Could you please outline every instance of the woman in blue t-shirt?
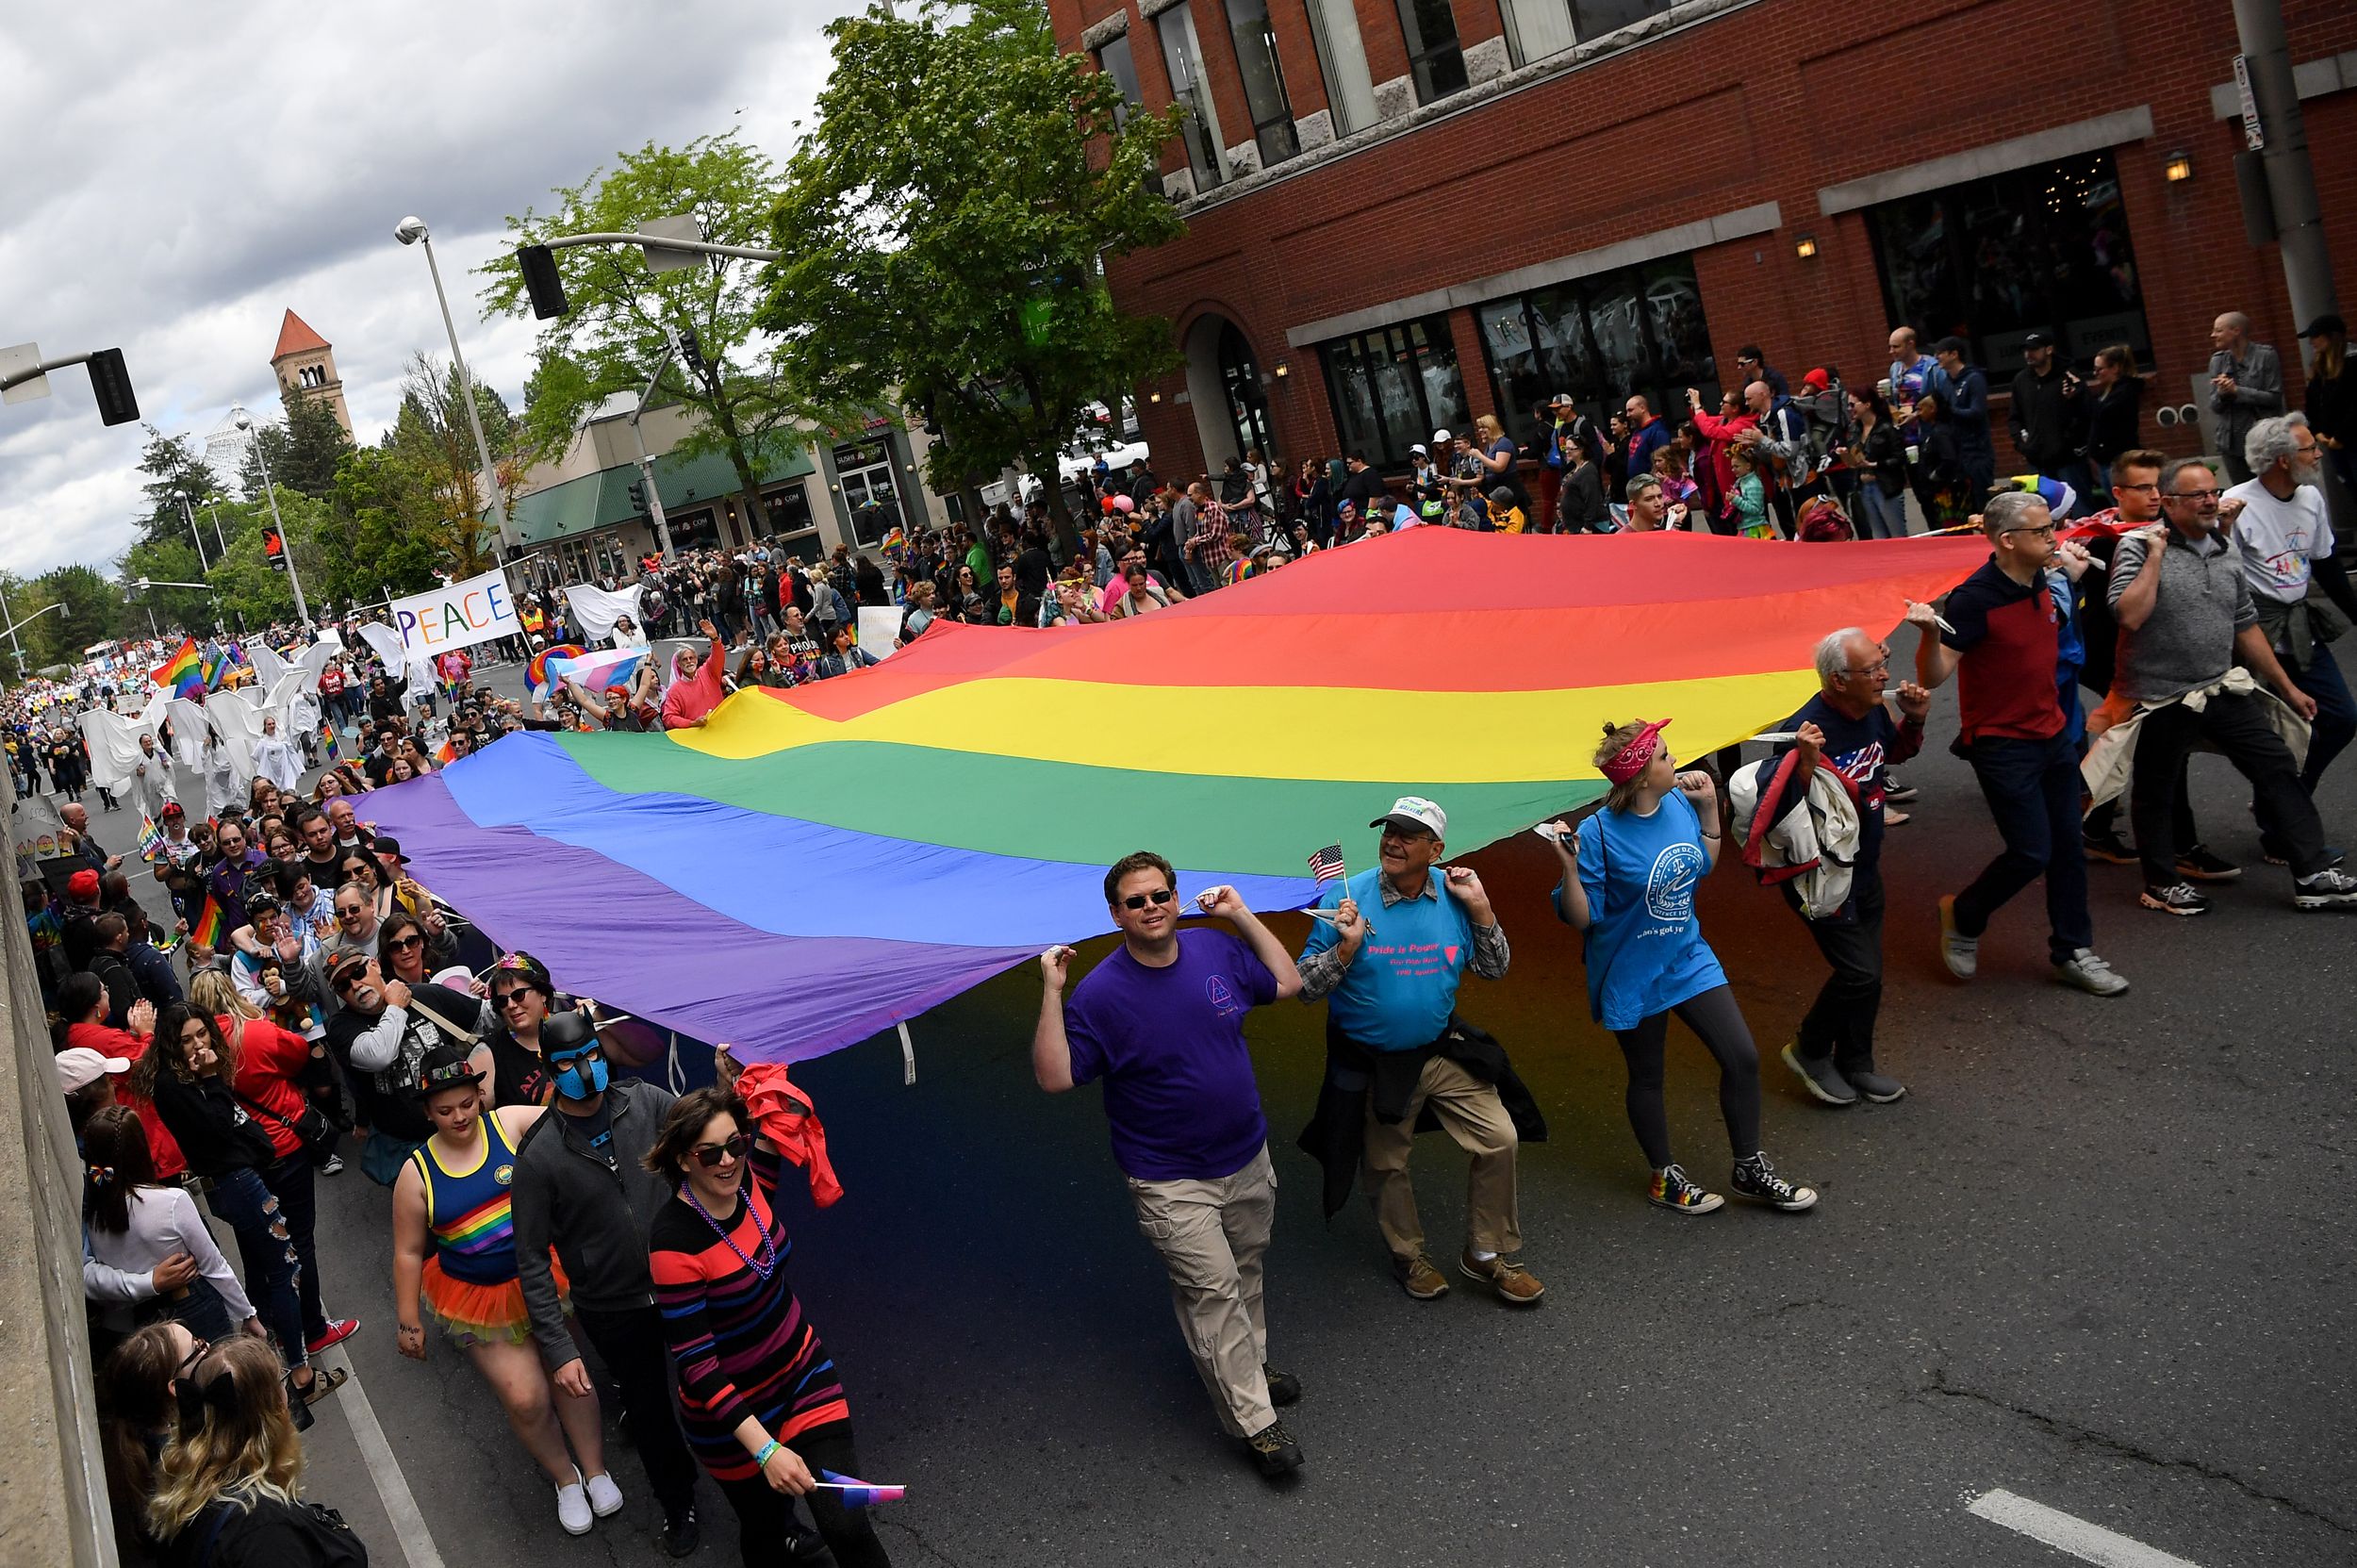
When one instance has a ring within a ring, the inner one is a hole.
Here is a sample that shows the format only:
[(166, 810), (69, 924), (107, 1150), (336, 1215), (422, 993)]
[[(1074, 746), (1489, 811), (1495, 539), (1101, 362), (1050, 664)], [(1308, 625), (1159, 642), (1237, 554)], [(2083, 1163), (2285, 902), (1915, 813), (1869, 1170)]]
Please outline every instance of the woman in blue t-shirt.
[(1616, 1037), (1628, 1064), (1627, 1114), (1654, 1176), (1650, 1200), (1681, 1213), (1703, 1214), (1722, 1206), (1723, 1198), (1694, 1182), (1672, 1160), (1663, 1095), (1666, 1034), (1673, 1012), (1698, 1036), (1721, 1065), (1720, 1102), (1735, 1158), (1731, 1182), (1736, 1194), (1790, 1213), (1811, 1208), (1818, 1195), (1777, 1175), (1759, 1147), (1760, 1104), (1757, 1050), (1718, 961), (1700, 933), (1694, 903), (1695, 887), (1715, 865), (1721, 839), (1715, 785), (1705, 771), (1679, 773), (1660, 734), (1668, 720), (1607, 727), (1593, 762), (1611, 786), (1603, 807), (1570, 831), (1562, 820), (1541, 825), (1562, 861), (1562, 880), (1553, 894), (1558, 917), (1583, 933), (1591, 1012)]

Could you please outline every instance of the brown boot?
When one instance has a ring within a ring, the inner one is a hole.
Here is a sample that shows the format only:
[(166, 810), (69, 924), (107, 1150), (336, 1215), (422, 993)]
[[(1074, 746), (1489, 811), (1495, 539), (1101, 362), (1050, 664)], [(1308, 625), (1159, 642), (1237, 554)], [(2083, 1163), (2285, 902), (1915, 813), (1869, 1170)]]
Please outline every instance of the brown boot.
[(1488, 1284), (1503, 1303), (1525, 1306), (1536, 1304), (1544, 1294), (1544, 1285), (1518, 1263), (1502, 1256), (1484, 1262), (1477, 1260), (1469, 1247), (1460, 1255), (1459, 1271), (1470, 1279)]
[(1393, 1258), (1393, 1273), (1405, 1291), (1411, 1298), (1421, 1301), (1434, 1300), (1445, 1296), (1451, 1288), (1445, 1279), (1426, 1255), (1419, 1253), (1409, 1259)]

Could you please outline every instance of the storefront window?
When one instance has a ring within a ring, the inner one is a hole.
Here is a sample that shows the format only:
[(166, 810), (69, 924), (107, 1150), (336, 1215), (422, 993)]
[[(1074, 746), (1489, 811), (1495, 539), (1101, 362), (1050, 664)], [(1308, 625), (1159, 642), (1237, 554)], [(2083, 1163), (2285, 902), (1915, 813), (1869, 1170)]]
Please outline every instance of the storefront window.
[(1529, 444), (1541, 436), (1534, 408), (1565, 392), (1602, 427), (1631, 393), (1644, 394), (1654, 411), (1676, 419), (1686, 407), (1685, 388), (1695, 387), (1714, 411), (1719, 389), (1700, 295), (1689, 258), (1678, 257), (1615, 271), (1484, 305), (1477, 311), (1497, 408), (1516, 442)]
[(1390, 472), (1407, 469), (1411, 444), (1427, 443), (1435, 427), (1463, 427), (1469, 419), (1455, 344), (1445, 317), (1432, 317), (1327, 342), (1319, 347), (1343, 454), (1363, 453), (1369, 462)]
[(2066, 362), (2086, 370), (2096, 350), (2126, 342), (2145, 365), (2151, 359), (2140, 283), (2111, 154), (2099, 152), (1897, 200), (1865, 209), (1890, 320), (1913, 324), (1925, 346), (1949, 334), (1963, 337), (1993, 379), (2008, 377), (2022, 367), (2021, 339), (2034, 329), (2053, 332)]

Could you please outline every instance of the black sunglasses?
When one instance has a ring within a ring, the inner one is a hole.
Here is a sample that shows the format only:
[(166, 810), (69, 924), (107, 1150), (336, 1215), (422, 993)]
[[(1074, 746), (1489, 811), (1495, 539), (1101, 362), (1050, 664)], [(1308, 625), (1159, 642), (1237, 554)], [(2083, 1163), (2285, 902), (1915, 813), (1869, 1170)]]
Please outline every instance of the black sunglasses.
[(716, 1168), (723, 1159), (743, 1159), (750, 1147), (750, 1140), (740, 1131), (719, 1145), (699, 1145), (691, 1151), (699, 1164), (706, 1169)]
[(1172, 889), (1166, 887), (1155, 890), (1149, 894), (1131, 895), (1122, 900), (1124, 907), (1131, 911), (1143, 910), (1149, 902), (1157, 906), (1169, 903), (1175, 895)]
[(211, 1349), (210, 1342), (201, 1337), (195, 1337), (191, 1350), (180, 1362), (175, 1368), (175, 1377), (186, 1377), (193, 1368)]
[(410, 933), (393, 939), (389, 944), (390, 948), (396, 950), (402, 950), (425, 945), (425, 937), (416, 933)]

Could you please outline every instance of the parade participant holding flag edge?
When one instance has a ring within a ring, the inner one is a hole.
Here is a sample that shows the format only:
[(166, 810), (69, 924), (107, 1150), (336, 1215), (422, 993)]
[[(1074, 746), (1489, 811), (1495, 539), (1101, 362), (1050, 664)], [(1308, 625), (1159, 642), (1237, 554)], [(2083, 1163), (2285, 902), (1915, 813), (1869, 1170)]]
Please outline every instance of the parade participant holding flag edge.
[(1300, 1382), (1268, 1365), (1261, 1268), (1274, 1219), (1276, 1177), (1266, 1147), (1266, 1126), (1241, 1023), (1249, 1008), (1297, 994), (1301, 981), (1291, 957), (1231, 886), (1215, 886), (1195, 897), (1201, 910), (1230, 921), (1234, 934), (1205, 926), (1181, 930), (1174, 870), (1162, 856), (1142, 850), (1117, 860), (1103, 879), (1108, 912), (1124, 941), (1063, 999), (1073, 949), (1051, 947), (1040, 960), (1045, 987), (1031, 1051), (1035, 1079), (1051, 1095), (1101, 1079), (1113, 1154), (1126, 1175), (1141, 1230), (1164, 1260), (1180, 1329), (1225, 1430), (1244, 1443), (1261, 1475), (1274, 1478), (1301, 1468), (1302, 1452), (1272, 1408), (1299, 1398)]

